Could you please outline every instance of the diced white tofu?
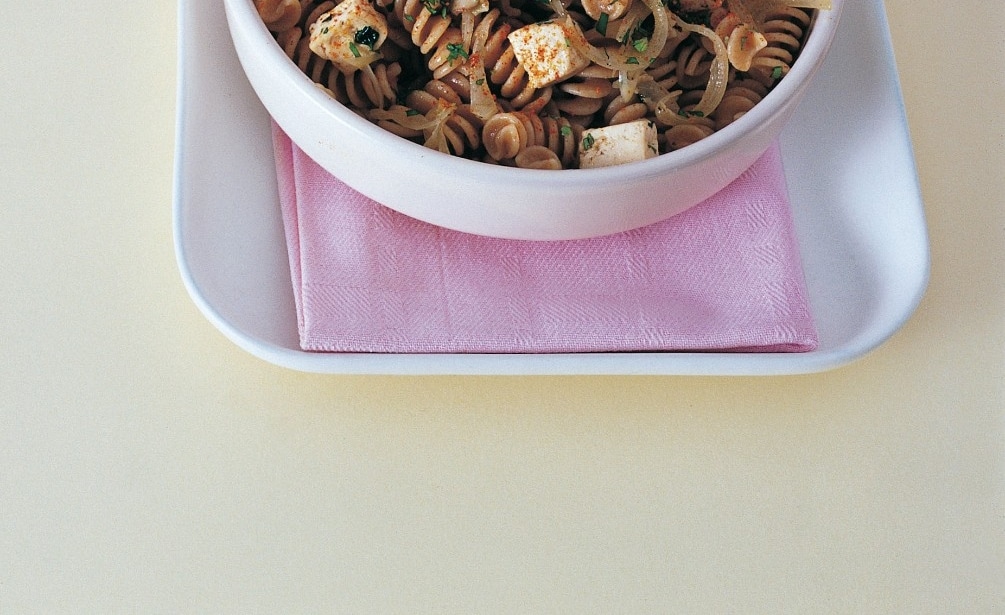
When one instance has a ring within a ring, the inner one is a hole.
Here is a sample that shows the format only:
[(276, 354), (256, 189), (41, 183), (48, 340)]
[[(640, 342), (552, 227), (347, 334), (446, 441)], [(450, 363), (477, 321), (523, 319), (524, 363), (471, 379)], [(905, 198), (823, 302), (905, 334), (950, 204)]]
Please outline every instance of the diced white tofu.
[(526, 25), (510, 33), (508, 37), (517, 60), (527, 73), (530, 85), (536, 88), (541, 88), (575, 75), (589, 64), (589, 59), (578, 50), (585, 48), (587, 43), (583, 34), (570, 18)]
[(387, 37), (388, 29), (385, 17), (376, 10), (369, 0), (345, 0), (321, 16), (309, 26), (310, 38), (309, 46), (314, 53), (333, 62), (343, 72), (350, 73), (367, 65), (380, 57), (377, 50)]
[(617, 165), (658, 156), (658, 140), (656, 127), (652, 122), (643, 119), (627, 123), (598, 128), (585, 129), (579, 143), (579, 168), (593, 168)]

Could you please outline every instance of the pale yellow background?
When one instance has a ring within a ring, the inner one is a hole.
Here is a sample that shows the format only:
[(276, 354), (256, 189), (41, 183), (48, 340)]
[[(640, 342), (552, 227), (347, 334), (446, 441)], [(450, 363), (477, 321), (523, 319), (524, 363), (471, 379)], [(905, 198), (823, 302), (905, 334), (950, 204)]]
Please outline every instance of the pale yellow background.
[(177, 17), (173, 1), (46, 3), (3, 1), (1, 14), (0, 309), (0, 613), (1005, 613), (1005, 163), (1003, 21), (998, 2), (887, 1), (930, 230), (933, 264), (929, 291), (914, 316), (887, 344), (850, 366), (818, 375), (778, 378), (577, 377), (344, 377), (301, 374), (272, 366), (235, 347), (198, 312), (183, 288), (173, 253), (171, 227)]

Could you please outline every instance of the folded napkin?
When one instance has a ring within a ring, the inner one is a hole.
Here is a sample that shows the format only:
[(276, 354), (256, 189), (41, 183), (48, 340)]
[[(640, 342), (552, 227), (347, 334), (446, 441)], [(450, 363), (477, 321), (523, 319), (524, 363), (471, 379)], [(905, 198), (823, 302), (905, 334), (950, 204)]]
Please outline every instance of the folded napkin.
[(328, 174), (274, 126), (274, 142), (281, 205), (289, 253), (301, 344), (306, 351), (422, 353), (456, 352), (521, 353), (625, 351), (724, 351), (795, 352), (815, 349), (818, 339), (809, 310), (778, 146), (768, 151), (751, 169), (715, 197), (673, 218), (636, 230), (593, 239), (545, 242), (496, 239), (449, 230), (416, 220), (375, 203)]

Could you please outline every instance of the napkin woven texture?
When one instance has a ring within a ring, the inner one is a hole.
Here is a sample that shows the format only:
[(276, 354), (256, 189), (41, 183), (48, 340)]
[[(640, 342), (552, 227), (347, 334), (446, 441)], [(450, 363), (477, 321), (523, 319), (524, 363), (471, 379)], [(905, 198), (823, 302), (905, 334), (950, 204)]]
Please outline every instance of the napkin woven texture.
[(356, 192), (323, 170), (274, 125), (273, 130), (278, 181), (302, 350), (324, 352), (451, 353), (540, 353), (626, 351), (705, 351), (802, 352), (817, 347), (817, 335), (808, 304), (781, 161), (777, 144), (731, 185), (702, 204), (662, 222), (628, 232), (582, 240), (538, 242), (491, 238), (436, 227), (393, 211)]

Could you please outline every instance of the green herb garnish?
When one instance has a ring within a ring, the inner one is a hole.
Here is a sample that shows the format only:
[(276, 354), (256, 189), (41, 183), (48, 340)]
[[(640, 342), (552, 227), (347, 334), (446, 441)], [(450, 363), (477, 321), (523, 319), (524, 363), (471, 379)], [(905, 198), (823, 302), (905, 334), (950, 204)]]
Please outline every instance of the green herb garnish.
[(449, 52), (447, 60), (448, 62), (452, 63), (459, 57), (466, 59), (469, 57), (468, 52), (465, 50), (463, 45), (459, 43), (447, 43), (446, 48)]
[(595, 28), (597, 32), (602, 35), (606, 36), (609, 19), (609, 16), (606, 12), (602, 12), (599, 17)]
[(380, 35), (378, 31), (371, 26), (367, 25), (361, 29), (356, 31), (354, 38), (354, 42), (368, 47), (373, 51), (379, 39)]
[(445, 0), (422, 0), (423, 5), (429, 13), (434, 15), (438, 14), (443, 18), (448, 18), (448, 2)]

